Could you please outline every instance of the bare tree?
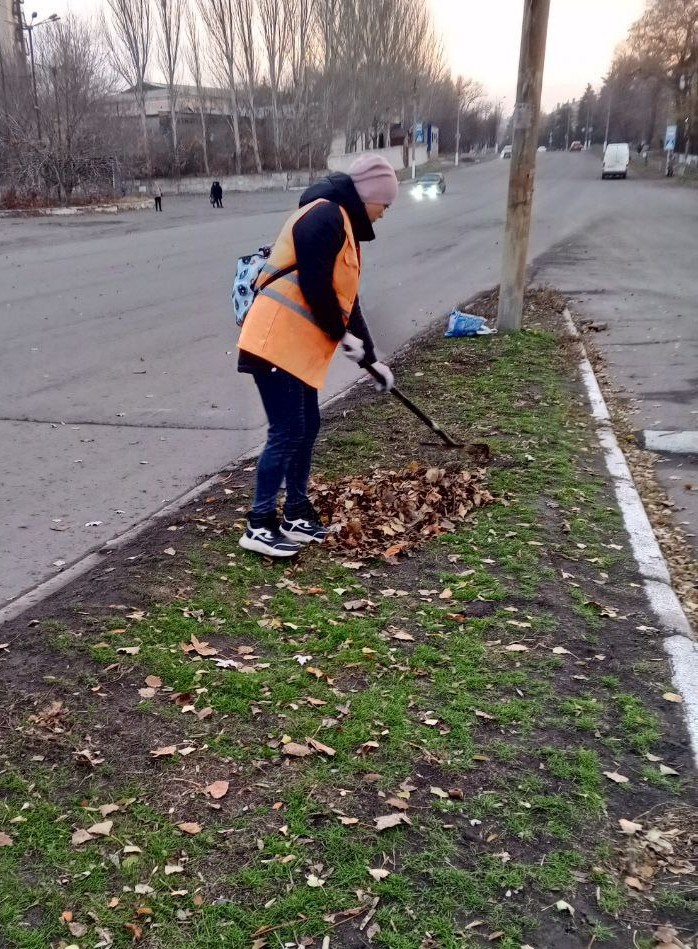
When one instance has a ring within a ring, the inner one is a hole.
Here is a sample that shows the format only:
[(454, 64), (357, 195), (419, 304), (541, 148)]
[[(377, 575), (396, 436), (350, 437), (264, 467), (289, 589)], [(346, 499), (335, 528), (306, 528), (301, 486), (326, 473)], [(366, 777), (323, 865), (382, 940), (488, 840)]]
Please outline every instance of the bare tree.
[(231, 123), (233, 132), (235, 169), (238, 175), (241, 171), (241, 145), (237, 91), (236, 64), (237, 31), (236, 24), (236, 11), (233, 0), (196, 0), (208, 34), (211, 64), (215, 77), (229, 89), (231, 102)]
[(289, 48), (290, 83), (294, 94), (293, 110), (295, 129), (296, 164), (300, 169), (303, 146), (307, 146), (309, 154), (311, 150), (310, 130), (308, 69), (309, 63), (311, 34), (313, 23), (313, 0), (282, 0), (284, 7), (284, 14), (291, 26), (292, 33)]
[(59, 201), (67, 201), (78, 188), (85, 194), (95, 190), (104, 191), (111, 183), (111, 158), (113, 151), (111, 128), (104, 110), (105, 95), (111, 89), (106, 55), (93, 24), (69, 14), (50, 30), (40, 31), (35, 41), (37, 92), (41, 108), (43, 132), (41, 141), (37, 141), (31, 122), (27, 121), (28, 106), (26, 82), (24, 94), (6, 99), (1, 130), (3, 166), (0, 170), (19, 191), (41, 193), (44, 199), (55, 195)]
[(145, 96), (146, 74), (150, 58), (152, 34), (151, 29), (151, 7), (150, 0), (105, 0), (109, 15), (102, 14), (103, 31), (108, 47), (112, 67), (133, 90), (141, 118), (144, 153), (148, 175), (152, 174), (152, 165), (150, 145), (148, 135)]
[(201, 124), (201, 137), (204, 167), (206, 175), (210, 175), (210, 167), (208, 151), (208, 133), (206, 117), (206, 95), (203, 80), (203, 72), (200, 41), (196, 16), (191, 8), (188, 8), (186, 17), (187, 39), (187, 45), (185, 55), (188, 68), (195, 85), (197, 96), (197, 103)]
[(176, 173), (178, 164), (177, 105), (177, 77), (179, 62), (181, 28), (182, 18), (182, 0), (155, 0), (160, 27), (158, 51), (158, 57), (160, 66), (165, 75), (168, 91), (173, 159), (173, 166)]
[(256, 172), (260, 174), (262, 169), (258, 143), (255, 101), (255, 91), (258, 83), (257, 42), (257, 13), (255, 0), (236, 0), (237, 10), (236, 25), (237, 35), (242, 54), (242, 65), (241, 70), (246, 91), (247, 103), (249, 110), (252, 145)]
[(281, 141), (279, 107), (279, 92), (288, 54), (288, 49), (291, 36), (292, 25), (286, 14), (286, 6), (278, 0), (259, 0), (259, 8), (262, 27), (262, 34), (270, 86), (274, 149), (274, 157), (277, 170), (281, 170)]

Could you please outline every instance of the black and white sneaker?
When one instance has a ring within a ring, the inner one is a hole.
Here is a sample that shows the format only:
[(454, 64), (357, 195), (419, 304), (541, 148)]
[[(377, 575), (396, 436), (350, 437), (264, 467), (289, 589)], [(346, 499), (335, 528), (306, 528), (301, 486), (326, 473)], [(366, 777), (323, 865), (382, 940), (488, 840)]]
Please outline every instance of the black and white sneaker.
[(319, 543), (323, 542), (330, 532), (328, 528), (320, 522), (319, 516), (309, 501), (307, 507), (298, 516), (290, 517), (285, 514), (280, 529), (281, 533), (289, 540), (300, 544)]
[(280, 532), (276, 516), (259, 517), (249, 514), (247, 520), (247, 529), (239, 540), (239, 545), (243, 548), (266, 556), (278, 558), (289, 558), (294, 556), (300, 551), (300, 544), (292, 541)]

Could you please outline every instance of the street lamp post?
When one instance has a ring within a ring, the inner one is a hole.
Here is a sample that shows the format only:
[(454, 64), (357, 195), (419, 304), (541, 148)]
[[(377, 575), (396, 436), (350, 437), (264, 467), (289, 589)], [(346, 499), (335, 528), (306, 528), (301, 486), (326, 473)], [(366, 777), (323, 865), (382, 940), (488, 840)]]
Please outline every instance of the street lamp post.
[(604, 154), (608, 143), (610, 126), (613, 94), (612, 88), (609, 88), (609, 94), (606, 124), (604, 142)]
[(412, 179), (416, 179), (416, 132), (417, 110), (417, 81), (415, 77), (413, 85), (413, 112), (412, 135), (412, 160), (411, 175)]
[[(61, 18), (55, 13), (43, 20), (35, 22), (38, 14), (33, 11), (28, 23), (22, 10), (22, 29), (27, 32), (29, 45), (34, 105), (37, 127), (37, 136), (40, 141), (42, 137), (40, 111), (38, 100), (33, 40), (33, 30), (42, 25), (49, 23), (55, 23)], [(19, 1), (23, 4), (23, 0)]]
[(456, 86), (457, 106), (457, 115), (455, 139), (455, 159), (454, 163), (457, 167), (459, 163), (460, 139), (460, 126), (462, 103), (462, 79), (459, 75)]

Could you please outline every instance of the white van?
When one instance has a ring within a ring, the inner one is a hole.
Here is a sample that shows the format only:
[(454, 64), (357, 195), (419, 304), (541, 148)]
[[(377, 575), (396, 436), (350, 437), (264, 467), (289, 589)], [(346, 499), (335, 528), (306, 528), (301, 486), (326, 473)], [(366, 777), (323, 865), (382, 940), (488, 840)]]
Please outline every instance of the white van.
[(512, 155), (512, 145), (506, 145), (501, 149), (500, 156), (501, 159), (511, 159)]
[(628, 143), (611, 143), (606, 146), (603, 157), (602, 172), (602, 179), (609, 177), (616, 177), (627, 178), (627, 170), (630, 160), (630, 149)]

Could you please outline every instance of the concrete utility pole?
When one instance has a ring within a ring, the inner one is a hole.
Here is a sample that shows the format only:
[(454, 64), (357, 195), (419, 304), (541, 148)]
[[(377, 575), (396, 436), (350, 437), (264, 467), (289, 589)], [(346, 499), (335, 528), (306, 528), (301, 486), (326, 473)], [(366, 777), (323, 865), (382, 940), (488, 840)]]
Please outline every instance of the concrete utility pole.
[(508, 198), (497, 321), (497, 328), (506, 332), (521, 329), (527, 253), (529, 237), (541, 94), (550, 0), (524, 0), (524, 7), (516, 106), (514, 112), (512, 150)]

